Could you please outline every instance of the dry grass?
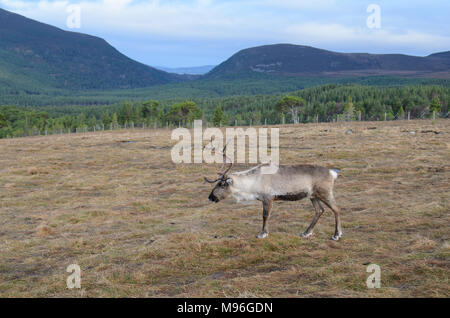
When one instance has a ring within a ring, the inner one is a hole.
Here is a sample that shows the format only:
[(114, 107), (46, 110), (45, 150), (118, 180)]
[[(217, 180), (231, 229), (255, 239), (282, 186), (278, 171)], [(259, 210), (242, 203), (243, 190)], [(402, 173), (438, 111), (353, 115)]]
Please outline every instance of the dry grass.
[[(201, 181), (204, 175), (214, 176), (217, 165), (174, 165), (170, 158), (170, 132), (166, 130), (140, 130), (0, 140), (0, 296), (49, 297), (203, 297), (208, 296), (337, 297), (449, 297), (449, 220), (450, 175), (449, 120), (434, 121), (425, 121), (333, 124), (286, 126), (281, 128), (281, 160), (284, 164), (311, 163), (340, 168), (343, 172), (336, 185), (336, 199), (343, 210), (343, 239), (338, 242), (329, 241), (333, 230), (333, 218), (329, 210), (322, 216), (311, 239), (298, 237), (314, 216), (312, 205), (307, 201), (276, 203), (271, 224), (271, 236), (263, 241), (254, 238), (261, 225), (261, 204), (239, 205), (229, 199), (214, 206), (206, 200), (211, 187)], [(382, 272), (382, 289), (366, 289), (366, 264), (370, 262), (380, 264)], [(66, 267), (73, 263), (80, 264), (82, 272), (82, 290), (66, 289)], [(434, 129), (441, 134), (420, 132)], [(349, 127), (353, 134), (344, 134)]]

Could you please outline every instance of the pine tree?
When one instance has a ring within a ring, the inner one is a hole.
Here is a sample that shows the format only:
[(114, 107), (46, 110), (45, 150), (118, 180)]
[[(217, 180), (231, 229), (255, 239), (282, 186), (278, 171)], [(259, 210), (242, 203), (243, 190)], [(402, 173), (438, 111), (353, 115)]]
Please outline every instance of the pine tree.
[(278, 111), (285, 113), (285, 112), (290, 111), (294, 124), (298, 124), (298, 115), (299, 107), (303, 106), (306, 103), (304, 99), (300, 97), (286, 95), (278, 102), (276, 106)]
[(77, 124), (79, 128), (81, 128), (85, 126), (86, 124), (86, 117), (84, 113), (82, 113), (77, 116)]
[(144, 118), (157, 117), (158, 113), (159, 102), (155, 100), (150, 100), (145, 102), (144, 102), (142, 106), (142, 114)]
[(96, 124), (97, 120), (96, 120), (95, 116), (91, 116), (88, 121), (88, 127), (91, 128), (95, 126), (96, 126)]
[(112, 128), (114, 129), (118, 127), (119, 126), (117, 113), (114, 112), (111, 119)]
[(405, 113), (402, 106), (401, 105), (397, 113), (397, 117), (400, 121), (401, 120), (405, 119)]
[(198, 110), (195, 102), (186, 100), (186, 101), (179, 103), (174, 104), (170, 106), (170, 110), (166, 115), (166, 119), (176, 124), (183, 122), (189, 122), (200, 117), (197, 117), (202, 115)]
[(119, 118), (121, 122), (128, 122), (133, 120), (133, 105), (131, 102), (127, 101), (125, 102), (124, 102), (119, 112)]
[(132, 120), (133, 123), (137, 124), (142, 122), (142, 111), (143, 113), (142, 106), (140, 104), (136, 104), (134, 108)]
[(354, 106), (351, 95), (350, 97), (349, 95), (346, 103), (344, 106), (343, 114), (344, 120), (349, 121), (351, 121), (355, 119), (354, 110)]
[(109, 112), (104, 112), (106, 113), (103, 113), (102, 117), (102, 121), (104, 125), (109, 125), (111, 122), (111, 115), (110, 117)]
[(217, 106), (214, 113), (213, 118), (213, 122), (215, 126), (220, 126), (222, 123), (224, 118), (224, 114), (221, 107), (219, 106)]
[(260, 111), (254, 111), (252, 114), (253, 124), (256, 125), (260, 125), (262, 120), (262, 115)]
[(224, 113), (222, 118), (221, 125), (224, 126), (228, 125), (229, 121), (229, 115), (226, 113)]
[(437, 114), (438, 113), (441, 111), (442, 106), (440, 101), (437, 95), (435, 95), (432, 100), (430, 105), (430, 109), (433, 113), (434, 110)]
[(0, 114), (0, 129), (7, 126), (7, 123), (6, 118), (1, 112)]
[(236, 122), (238, 126), (240, 126), (242, 122), (242, 118), (241, 114), (236, 114), (235, 118), (235, 122)]

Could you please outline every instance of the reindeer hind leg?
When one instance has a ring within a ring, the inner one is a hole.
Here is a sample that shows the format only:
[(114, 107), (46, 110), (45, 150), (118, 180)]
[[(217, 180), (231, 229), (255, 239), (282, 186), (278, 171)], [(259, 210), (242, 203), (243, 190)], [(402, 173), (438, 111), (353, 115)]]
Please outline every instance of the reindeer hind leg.
[(327, 199), (321, 198), (321, 201), (325, 204), (333, 211), (335, 218), (335, 232), (333, 236), (331, 238), (332, 240), (337, 241), (342, 237), (342, 231), (340, 217), (340, 209), (336, 204), (333, 194), (329, 194)]

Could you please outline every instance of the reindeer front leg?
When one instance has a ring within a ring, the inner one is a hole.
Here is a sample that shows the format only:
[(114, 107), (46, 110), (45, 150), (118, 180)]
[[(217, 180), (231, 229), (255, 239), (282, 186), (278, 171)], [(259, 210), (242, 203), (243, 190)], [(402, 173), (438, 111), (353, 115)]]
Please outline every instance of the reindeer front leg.
[(311, 201), (314, 207), (315, 211), (315, 215), (310, 225), (307, 229), (302, 235), (301, 233), (301, 237), (307, 238), (311, 236), (313, 233), (313, 231), (314, 227), (324, 211), (323, 207), (321, 206), (319, 200), (316, 198), (311, 198)]
[(256, 237), (262, 239), (268, 237), (268, 232), (269, 234), (268, 227), (268, 223), (270, 216), (273, 204), (273, 199), (264, 199), (263, 202), (263, 224), (261, 232)]

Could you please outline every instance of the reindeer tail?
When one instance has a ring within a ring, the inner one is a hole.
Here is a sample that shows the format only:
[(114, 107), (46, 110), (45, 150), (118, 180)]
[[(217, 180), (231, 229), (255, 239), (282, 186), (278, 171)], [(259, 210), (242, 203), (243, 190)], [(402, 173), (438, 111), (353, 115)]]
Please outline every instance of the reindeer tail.
[(330, 172), (334, 180), (336, 180), (338, 177), (338, 173), (339, 175), (340, 170), (336, 169), (330, 169)]

